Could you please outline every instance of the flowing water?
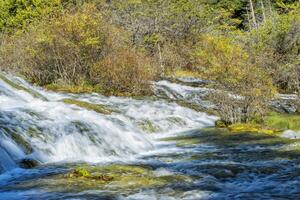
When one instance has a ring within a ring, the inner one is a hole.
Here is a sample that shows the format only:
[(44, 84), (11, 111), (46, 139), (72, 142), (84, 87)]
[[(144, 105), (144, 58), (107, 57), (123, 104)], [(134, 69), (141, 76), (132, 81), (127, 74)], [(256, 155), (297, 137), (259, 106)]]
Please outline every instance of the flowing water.
[[(49, 92), (37, 87), (32, 86), (20, 78), (5, 74), (0, 76), (0, 200), (21, 199), (134, 199), (192, 199), (300, 199), (300, 144), (296, 133), (284, 133), (283, 137), (250, 133), (231, 133), (225, 130), (213, 128), (214, 122), (217, 118), (179, 105), (173, 101), (178, 99), (206, 107), (213, 106), (202, 98), (211, 90), (162, 81), (154, 84), (157, 98), (141, 99), (107, 97), (96, 94), (82, 94), (78, 95)], [(93, 173), (99, 173), (112, 176), (112, 180), (107, 181), (69, 176), (72, 171), (78, 167), (86, 169)], [(113, 113), (103, 114), (83, 106), (67, 103), (66, 99), (88, 103), (88, 105), (100, 105)], [(39, 166), (29, 169), (23, 168), (26, 161), (34, 161)]]

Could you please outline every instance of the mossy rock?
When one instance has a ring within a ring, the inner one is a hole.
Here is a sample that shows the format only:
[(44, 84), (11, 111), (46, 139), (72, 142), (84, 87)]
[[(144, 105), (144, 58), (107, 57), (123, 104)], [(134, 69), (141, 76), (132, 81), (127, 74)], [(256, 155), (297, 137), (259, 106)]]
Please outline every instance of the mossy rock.
[(28, 187), (39, 187), (50, 192), (79, 192), (87, 190), (103, 190), (126, 191), (138, 191), (143, 188), (157, 188), (170, 184), (176, 184), (182, 182), (192, 182), (191, 178), (187, 176), (178, 174), (170, 174), (163, 176), (157, 176), (151, 167), (144, 166), (130, 165), (114, 164), (101, 166), (97, 166), (84, 164), (80, 164), (76, 166), (75, 165), (73, 170), (67, 173), (52, 175), (45, 177), (33, 182), (24, 182), (17, 186), (21, 188)]
[(87, 102), (71, 99), (63, 99), (63, 102), (67, 104), (79, 106), (78, 107), (84, 108), (88, 110), (92, 110), (99, 113), (104, 114), (106, 114), (107, 115), (112, 113), (112, 110), (109, 109), (102, 105), (96, 104), (92, 104)]
[(160, 129), (154, 126), (151, 121), (147, 120), (145, 121), (139, 122), (138, 125), (142, 130), (148, 133), (153, 133), (159, 131)]
[(21, 147), (26, 154), (29, 154), (33, 153), (33, 149), (31, 145), (20, 135), (16, 133), (12, 132), (10, 135), (13, 140)]
[(4, 81), (4, 82), (12, 87), (17, 90), (21, 90), (26, 92), (35, 97), (38, 98), (45, 100), (48, 100), (45, 97), (38, 93), (22, 86), (16, 83), (15, 83), (7, 78), (2, 74), (0, 74), (0, 79)]
[(223, 128), (227, 127), (227, 125), (225, 121), (221, 120), (218, 120), (215, 122), (215, 126), (218, 128)]
[(68, 174), (67, 175), (66, 177), (71, 178), (85, 178), (97, 180), (102, 181), (108, 182), (113, 180), (113, 177), (104, 174), (94, 173), (93, 174), (89, 171), (86, 169), (78, 167)]
[(0, 128), (4, 129), (8, 137), (10, 137), (18, 146), (22, 148), (22, 149), (25, 153), (26, 154), (31, 154), (33, 151), (33, 149), (29, 142), (28, 142), (22, 137), (23, 136), (15, 132), (15, 130), (11, 130), (10, 128), (6, 127), (2, 127)]

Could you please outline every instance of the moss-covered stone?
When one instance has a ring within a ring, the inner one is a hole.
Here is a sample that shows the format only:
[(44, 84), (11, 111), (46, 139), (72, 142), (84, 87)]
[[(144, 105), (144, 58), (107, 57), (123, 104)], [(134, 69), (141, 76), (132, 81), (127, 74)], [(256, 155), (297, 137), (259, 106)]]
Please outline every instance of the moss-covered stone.
[(102, 105), (97, 104), (93, 104), (86, 102), (81, 101), (72, 99), (64, 99), (63, 102), (67, 104), (76, 105), (76, 106), (90, 110), (92, 110), (99, 113), (104, 114), (111, 114), (112, 112), (113, 111), (109, 109)]
[(227, 127), (226, 122), (222, 120), (218, 120), (215, 122), (215, 126), (219, 128), (223, 128)]
[(33, 151), (33, 149), (29, 142), (26, 141), (23, 137), (23, 136), (17, 133), (16, 130), (14, 130), (10, 128), (3, 126), (1, 127), (0, 128), (4, 130), (7, 136), (11, 138), (18, 146), (22, 148), (22, 149), (25, 153), (26, 154), (31, 154)]
[(146, 120), (142, 122), (137, 123), (139, 124), (137, 125), (144, 131), (148, 133), (153, 133), (159, 131), (160, 129), (154, 126), (151, 121), (147, 120)]
[(16, 83), (15, 83), (7, 78), (2, 74), (0, 74), (0, 79), (12, 87), (17, 90), (21, 90), (26, 92), (37, 98), (39, 98), (45, 100), (47, 99), (38, 93), (27, 88), (20, 85)]
[(189, 182), (192, 180), (187, 176), (175, 174), (171, 175), (156, 176), (154, 172), (150, 167), (131, 165), (122, 165), (116, 164), (100, 166), (94, 166), (83, 164), (85, 165), (80, 164), (71, 171), (67, 173), (49, 176), (39, 179), (33, 182), (31, 181), (21, 183), (15, 187), (19, 187), (17, 188), (36, 187), (43, 188), (44, 190), (53, 192), (54, 191), (58, 192), (62, 191), (67, 192), (78, 192), (88, 190), (95, 190), (126, 191), (138, 191), (143, 188), (151, 188), (160, 187), (166, 185), (185, 181)]
[(20, 135), (14, 132), (11, 132), (10, 137), (11, 135), (11, 137), (23, 150), (26, 154), (31, 154), (33, 151), (33, 149), (31, 145)]

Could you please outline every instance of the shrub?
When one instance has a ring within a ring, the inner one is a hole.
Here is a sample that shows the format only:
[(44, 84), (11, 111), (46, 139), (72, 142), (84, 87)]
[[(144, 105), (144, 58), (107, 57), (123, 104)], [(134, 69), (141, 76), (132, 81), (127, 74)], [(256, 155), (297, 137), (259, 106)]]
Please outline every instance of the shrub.
[(0, 31), (7, 31), (11, 32), (19, 28), (23, 28), (35, 19), (40, 18), (54, 11), (59, 9), (61, 1), (59, 0), (36, 0), (32, 1), (26, 0), (1, 0), (0, 5)]
[(137, 52), (133, 50), (127, 49), (121, 49), (117, 52), (107, 56), (102, 60), (94, 64), (91, 70), (90, 74), (93, 84), (98, 84), (105, 94), (112, 95), (129, 95), (127, 94), (136, 95), (140, 95), (149, 94), (151, 90), (149, 82), (154, 79), (155, 72), (151, 69), (150, 62), (144, 56)]
[(223, 92), (217, 91), (210, 95), (212, 101), (214, 101), (218, 107), (219, 113), (223, 120), (227, 123), (249, 122), (251, 120), (264, 116), (267, 109), (267, 101), (271, 99), (276, 92), (272, 83), (271, 77), (262, 69), (255, 66), (255, 63), (252, 63), (249, 55), (238, 45), (234, 43), (229, 39), (224, 37), (214, 37), (210, 36), (201, 38), (194, 54), (196, 62), (202, 64), (198, 68), (207, 79), (214, 80), (217, 87)]
[[(94, 4), (85, 4), (77, 8), (73, 8), (68, 11), (54, 15), (52, 18), (43, 20), (37, 24), (32, 24), (27, 31), (19, 35), (5, 36), (0, 49), (1, 57), (0, 62), (1, 66), (19, 71), (28, 79), (32, 82), (42, 86), (52, 85), (56, 88), (60, 86), (64, 88), (74, 88), (74, 86), (82, 86), (87, 85), (107, 94), (140, 94), (149, 93), (150, 89), (150, 81), (153, 77), (148, 59), (140, 53), (130, 49), (129, 38), (128, 33), (110, 24), (104, 20), (101, 14)], [(101, 86), (101, 91), (97, 86)]]
[(60, 15), (52, 19), (44, 21), (36, 26), (32, 26), (28, 32), (22, 35), (21, 40), (23, 41), (25, 49), (23, 53), (26, 59), (25, 59), (21, 69), (23, 74), (32, 81), (40, 85), (44, 85), (59, 81), (70, 84), (78, 84), (82, 81), (87, 78), (90, 65), (104, 56), (107, 44), (107, 38), (110, 31), (108, 27), (103, 21), (101, 14), (97, 12), (96, 8), (92, 5), (87, 4), (80, 9), (81, 10)]

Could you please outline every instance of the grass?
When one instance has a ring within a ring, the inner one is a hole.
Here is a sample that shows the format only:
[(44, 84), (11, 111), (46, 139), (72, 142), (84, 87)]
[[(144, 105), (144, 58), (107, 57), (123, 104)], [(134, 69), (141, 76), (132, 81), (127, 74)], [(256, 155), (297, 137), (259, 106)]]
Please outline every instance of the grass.
[[(279, 133), (286, 130), (290, 130), (299, 131), (300, 129), (300, 115), (299, 113), (291, 114), (284, 114), (272, 112), (267, 115), (264, 121), (265, 122), (261, 124), (253, 123), (242, 124), (244, 123), (235, 124), (228, 126), (227, 129), (232, 132), (252, 132), (268, 134), (274, 134)], [(224, 128), (225, 125), (219, 126), (217, 124), (222, 122), (218, 122), (217, 120), (216, 125), (217, 127)]]
[(296, 130), (296, 131), (300, 130), (300, 115), (299, 113), (295, 114), (285, 114), (275, 113), (271, 113), (266, 117), (265, 124), (265, 125), (274, 129), (285, 130)]
[(92, 110), (99, 113), (104, 114), (111, 114), (112, 112), (113, 111), (107, 108), (102, 105), (97, 104), (93, 104), (86, 102), (81, 101), (72, 99), (64, 99), (63, 102), (67, 104), (76, 105), (76, 106), (90, 110)]

